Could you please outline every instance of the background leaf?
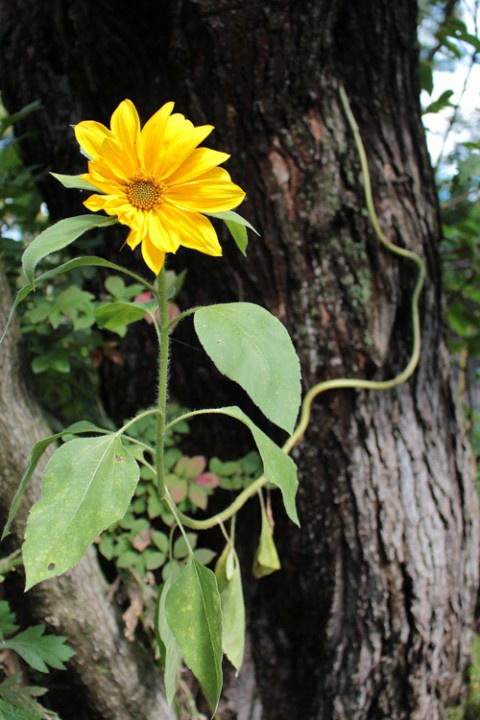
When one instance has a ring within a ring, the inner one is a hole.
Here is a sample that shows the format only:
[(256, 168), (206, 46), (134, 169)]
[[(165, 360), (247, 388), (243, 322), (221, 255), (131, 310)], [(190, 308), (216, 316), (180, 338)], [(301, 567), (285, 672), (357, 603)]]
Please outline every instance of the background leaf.
[(78, 563), (88, 547), (102, 531), (123, 517), (127, 510), (139, 478), (139, 469), (135, 460), (123, 446), (120, 438), (116, 434), (101, 437), (71, 440), (57, 449), (48, 462), (44, 472), (42, 498), (32, 508), (28, 519), (23, 554), (27, 578), (26, 590), (46, 578), (58, 575)]
[(251, 303), (227, 303), (199, 308), (194, 315), (195, 330), (205, 350), (219, 370), (242, 387), (263, 412), (267, 418), (290, 433), (293, 431), (301, 400), (300, 369), (299, 360), (287, 331), (283, 324), (264, 308)]
[(76, 653), (66, 644), (67, 638), (63, 636), (51, 635), (45, 635), (45, 627), (43, 624), (30, 627), (3, 643), (3, 647), (13, 650), (24, 659), (26, 663), (39, 672), (48, 673), (48, 666), (61, 670), (65, 669), (64, 662), (68, 661)]
[(42, 274), (35, 279), (35, 283), (31, 282), (19, 290), (9, 314), (6, 325), (0, 338), (0, 343), (2, 342), (7, 332), (17, 308), (26, 297), (38, 287), (42, 282), (52, 279), (65, 272), (79, 268), (92, 267), (102, 267), (114, 270), (133, 278), (149, 290), (154, 291), (155, 289), (151, 284), (135, 273), (112, 262), (96, 256), (82, 256), (66, 262)]
[(3, 640), (4, 637), (17, 631), (19, 627), (16, 623), (16, 618), (15, 613), (11, 611), (9, 603), (4, 600), (0, 600), (0, 640)]
[(176, 581), (172, 586), (166, 596), (165, 608), (168, 624), (175, 637), (186, 665), (190, 668), (201, 686), (214, 714), (218, 703), (222, 686), (222, 619), (220, 598), (214, 573), (199, 563), (194, 557), (190, 556), (187, 564)]
[(0, 720), (42, 720), (42, 716), (33, 710), (13, 705), (0, 699)]

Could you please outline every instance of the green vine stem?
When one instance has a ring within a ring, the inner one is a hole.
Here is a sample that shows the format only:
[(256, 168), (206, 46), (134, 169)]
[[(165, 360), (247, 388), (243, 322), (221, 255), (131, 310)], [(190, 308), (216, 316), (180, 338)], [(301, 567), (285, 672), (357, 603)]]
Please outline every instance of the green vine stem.
[[(354, 137), (363, 176), (365, 200), (370, 222), (380, 243), (393, 254), (411, 261), (416, 265), (418, 273), (411, 301), (412, 332), (413, 338), (411, 357), (405, 368), (394, 378), (382, 381), (348, 378), (340, 378), (321, 382), (310, 389), (303, 400), (299, 423), (282, 448), (287, 455), (301, 441), (310, 421), (312, 403), (317, 396), (324, 392), (337, 389), (382, 390), (389, 390), (406, 382), (412, 375), (419, 361), (421, 345), (421, 334), (419, 314), (419, 298), (425, 282), (426, 270), (424, 261), (415, 253), (409, 250), (395, 245), (386, 238), (380, 227), (373, 201), (368, 161), (359, 129), (352, 112), (345, 90), (340, 86), (339, 95), (349, 125)], [(184, 525), (196, 530), (208, 529), (226, 521), (237, 513), (253, 495), (257, 493), (268, 481), (264, 476), (260, 476), (236, 497), (234, 501), (224, 510), (208, 519), (196, 520), (187, 516), (177, 509), (178, 516)], [(215, 409), (189, 413), (189, 416), (211, 412), (216, 413)]]

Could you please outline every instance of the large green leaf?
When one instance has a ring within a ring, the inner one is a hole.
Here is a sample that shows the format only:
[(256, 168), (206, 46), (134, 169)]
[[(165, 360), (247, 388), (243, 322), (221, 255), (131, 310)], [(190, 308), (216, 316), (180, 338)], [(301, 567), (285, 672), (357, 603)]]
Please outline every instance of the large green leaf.
[(34, 283), (34, 271), (39, 262), (48, 255), (66, 247), (87, 231), (99, 227), (104, 227), (116, 223), (118, 218), (89, 214), (64, 219), (43, 231), (29, 244), (22, 256), (22, 261), (24, 272), (29, 282)]
[(250, 430), (253, 436), (263, 463), (264, 474), (268, 481), (278, 487), (281, 491), (286, 512), (292, 521), (299, 526), (299, 522), (295, 502), (296, 493), (298, 488), (298, 482), (296, 466), (292, 459), (259, 428), (254, 423), (240, 408), (233, 406), (212, 410), (206, 410), (205, 413), (218, 413), (227, 415), (238, 420), (246, 425)]
[(106, 434), (110, 432), (100, 428), (87, 421), (79, 421), (60, 432), (43, 439), (34, 444), (30, 456), (29, 463), (23, 476), (14, 498), (10, 506), (9, 513), (6, 524), (1, 537), (1, 541), (9, 534), (11, 525), (15, 517), (26, 489), (40, 459), (46, 450), (52, 443), (69, 434), (73, 435), (85, 433), (97, 433)]
[(166, 597), (170, 589), (172, 582), (172, 575), (169, 575), (162, 589), (157, 607), (158, 613), (156, 619), (156, 630), (163, 646), (163, 650), (162, 657), (164, 669), (164, 681), (167, 700), (170, 706), (172, 704), (176, 689), (177, 672), (181, 664), (181, 653), (177, 643), (168, 623), (166, 615), (165, 604)]
[(124, 516), (139, 479), (139, 469), (135, 460), (123, 446), (121, 438), (116, 435), (108, 435), (102, 437), (71, 440), (57, 449), (48, 462), (44, 473), (42, 497), (32, 508), (28, 519), (23, 554), (27, 578), (26, 589), (47, 578), (61, 574), (78, 563), (88, 547), (102, 531)]
[(205, 350), (220, 371), (240, 385), (268, 418), (289, 433), (293, 431), (301, 400), (300, 369), (299, 361), (287, 331), (281, 322), (263, 308), (251, 303), (227, 303), (199, 308), (194, 315), (195, 330)]
[(217, 708), (222, 686), (222, 618), (220, 597), (214, 573), (190, 556), (186, 565), (166, 596), (165, 607), (168, 624), (177, 642), (186, 665), (190, 668), (197, 679), (211, 707), (213, 716)]
[(228, 543), (216, 563), (215, 571), (221, 598), (223, 621), (223, 637), (222, 644), (224, 653), (238, 672), (243, 662), (245, 634), (245, 611), (240, 567), (237, 555), (232, 545)]

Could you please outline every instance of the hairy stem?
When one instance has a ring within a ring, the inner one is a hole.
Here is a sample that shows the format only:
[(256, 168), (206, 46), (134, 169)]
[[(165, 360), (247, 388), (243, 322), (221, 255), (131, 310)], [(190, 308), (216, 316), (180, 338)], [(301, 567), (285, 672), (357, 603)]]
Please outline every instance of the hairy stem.
[(168, 388), (169, 339), (168, 320), (168, 304), (166, 292), (165, 266), (163, 266), (158, 277), (157, 288), (157, 295), (159, 304), (160, 320), (160, 338), (159, 361), (158, 390), (157, 446), (156, 449), (156, 466), (157, 486), (161, 499), (165, 500), (168, 496), (165, 480), (164, 455), (165, 418)]

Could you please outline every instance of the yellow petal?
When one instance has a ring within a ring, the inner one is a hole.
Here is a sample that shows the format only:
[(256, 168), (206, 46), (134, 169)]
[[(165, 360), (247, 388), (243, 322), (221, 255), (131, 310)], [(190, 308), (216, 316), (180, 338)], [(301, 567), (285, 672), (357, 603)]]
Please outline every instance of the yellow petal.
[(98, 173), (110, 177), (116, 177), (119, 182), (128, 182), (131, 178), (137, 174), (140, 168), (138, 157), (125, 146), (120, 146), (114, 139), (104, 141), (102, 148), (102, 152), (101, 156), (89, 164), (89, 172), (92, 172), (92, 168)]
[(112, 137), (111, 131), (101, 123), (94, 121), (83, 121), (74, 126), (74, 130), (77, 141), (81, 147), (89, 157), (93, 159), (99, 155), (101, 151), (101, 147), (104, 141)]
[(137, 111), (131, 100), (123, 100), (111, 116), (111, 131), (116, 141), (123, 151), (129, 155), (131, 160), (137, 156), (137, 147), (140, 134), (140, 122)]
[(83, 202), (84, 206), (92, 212), (96, 212), (104, 209), (106, 201), (107, 201), (108, 197), (104, 195), (99, 195), (95, 194), (90, 196)]
[(114, 214), (118, 216), (120, 222), (132, 228), (138, 226), (138, 222), (136, 222), (138, 213), (135, 208), (132, 207), (124, 197), (116, 195), (107, 197), (104, 207), (105, 211), (109, 214)]
[(127, 243), (132, 250), (140, 244), (142, 240), (142, 236), (135, 230), (131, 230), (125, 242)]
[(147, 236), (143, 241), (141, 247), (142, 256), (145, 262), (155, 275), (158, 275), (165, 261), (165, 252), (157, 248), (150, 240)]
[(221, 152), (207, 148), (198, 148), (192, 151), (175, 171), (169, 174), (164, 175), (164, 181), (168, 181), (169, 186), (185, 183), (198, 178), (201, 175), (229, 159), (230, 155), (226, 153)]
[(203, 176), (196, 181), (168, 188), (168, 201), (179, 208), (201, 212), (218, 212), (232, 209), (236, 207), (243, 201), (245, 194), (241, 188), (229, 180), (220, 179), (216, 180), (207, 176)]
[[(123, 191), (125, 184), (120, 184), (116, 177), (106, 178), (105, 176), (94, 171), (81, 176), (83, 179), (91, 184), (100, 191), (108, 195), (117, 193)], [(93, 162), (89, 165), (93, 168)]]
[(163, 211), (163, 206), (161, 211), (157, 213), (151, 212), (147, 214), (146, 223), (146, 235), (148, 235), (152, 243), (166, 252), (176, 252), (181, 243), (181, 234), (178, 227), (174, 224), (170, 223), (167, 215)]
[(162, 218), (165, 225), (171, 226), (175, 226), (180, 234), (180, 244), (185, 247), (198, 250), (203, 253), (215, 256), (222, 256), (222, 249), (219, 243), (217, 235), (210, 221), (204, 216), (195, 212), (186, 212), (178, 209), (166, 202), (162, 208)]
[[(168, 136), (166, 145), (161, 156), (156, 163), (156, 172), (162, 179), (172, 174), (187, 158), (190, 154), (213, 130), (213, 126), (209, 125), (194, 127), (189, 121), (185, 121), (184, 129)], [(170, 120), (174, 117), (173, 115)]]
[(147, 122), (141, 131), (139, 140), (138, 153), (145, 172), (153, 174), (155, 169), (155, 163), (160, 154), (162, 145), (165, 141), (164, 139), (167, 122), (174, 106), (174, 102), (168, 102), (161, 107)]

